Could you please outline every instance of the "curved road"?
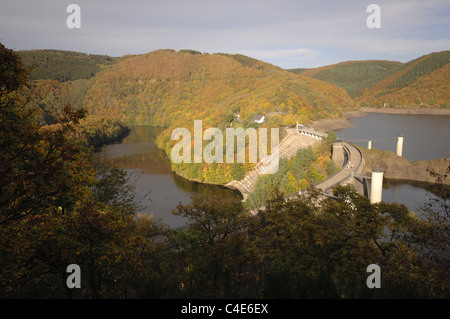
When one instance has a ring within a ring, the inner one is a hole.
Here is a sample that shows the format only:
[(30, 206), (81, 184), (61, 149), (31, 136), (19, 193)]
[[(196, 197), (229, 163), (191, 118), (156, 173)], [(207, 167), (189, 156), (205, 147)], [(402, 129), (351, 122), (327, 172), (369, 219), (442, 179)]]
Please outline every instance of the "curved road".
[(354, 176), (362, 174), (364, 167), (364, 162), (361, 151), (350, 143), (343, 141), (343, 147), (347, 154), (347, 160), (339, 171), (331, 176), (315, 185), (319, 189), (326, 193), (330, 191), (334, 187), (340, 184), (346, 184), (353, 181)]

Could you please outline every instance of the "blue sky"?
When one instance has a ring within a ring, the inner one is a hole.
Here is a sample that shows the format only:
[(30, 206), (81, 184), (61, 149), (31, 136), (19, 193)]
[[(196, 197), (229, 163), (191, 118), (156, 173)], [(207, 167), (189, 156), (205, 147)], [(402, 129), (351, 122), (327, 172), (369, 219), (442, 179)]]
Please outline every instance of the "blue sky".
[[(450, 49), (450, 0), (372, 0), (368, 1), (354, 0), (238, 0), (219, 1), (213, 0), (72, 0), (68, 1), (60, 0), (0, 0), (0, 40), (6, 47), (17, 50), (40, 49), (57, 49), (116, 56), (145, 53), (159, 49), (194, 49), (202, 52), (215, 53), (219, 52), (244, 54), (285, 68), (316, 67), (351, 60), (383, 59), (406, 62), (428, 53)], [(365, 11), (370, 3), (379, 4), (381, 11), (381, 29), (368, 29), (366, 19), (370, 14)], [(70, 3), (78, 4), (81, 9), (81, 29), (68, 29), (66, 19), (70, 14), (65, 11)]]

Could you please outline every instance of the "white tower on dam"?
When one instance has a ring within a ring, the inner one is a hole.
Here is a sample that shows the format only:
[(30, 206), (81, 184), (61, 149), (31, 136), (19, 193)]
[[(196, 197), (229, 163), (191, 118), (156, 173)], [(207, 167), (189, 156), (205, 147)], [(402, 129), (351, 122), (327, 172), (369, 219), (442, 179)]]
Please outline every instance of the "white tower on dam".
[(403, 135), (399, 135), (398, 138), (397, 142), (397, 146), (396, 155), (401, 156), (402, 156), (403, 148), (403, 139), (404, 139)]
[(381, 167), (377, 166), (372, 169), (371, 185), (370, 196), (370, 202), (373, 204), (381, 202), (382, 198), (382, 193), (383, 177), (384, 171)]

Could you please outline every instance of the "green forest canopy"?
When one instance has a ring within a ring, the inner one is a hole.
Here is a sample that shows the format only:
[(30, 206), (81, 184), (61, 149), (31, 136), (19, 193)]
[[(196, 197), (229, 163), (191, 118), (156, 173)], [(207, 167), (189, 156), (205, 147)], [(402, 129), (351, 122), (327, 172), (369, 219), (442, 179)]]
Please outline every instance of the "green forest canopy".
[(405, 63), (393, 61), (376, 60), (360, 61), (350, 61), (322, 67), (310, 69), (289, 69), (288, 71), (305, 76), (309, 76), (321, 80), (332, 83), (347, 90), (347, 91), (352, 98), (360, 97), (365, 89), (368, 89), (393, 75), (393, 80), (388, 83), (386, 91), (379, 94), (389, 94), (393, 88), (397, 90), (407, 87), (416, 81), (421, 77), (431, 74), (432, 72), (441, 68), (450, 62), (450, 51), (442, 51), (429, 54), (423, 56)]
[(62, 82), (80, 79), (91, 79), (96, 73), (100, 71), (102, 65), (110, 65), (119, 59), (104, 55), (86, 54), (77, 52), (56, 50), (33, 50), (29, 51), (17, 51), (24, 65), (30, 71), (30, 80), (48, 79), (57, 80)]

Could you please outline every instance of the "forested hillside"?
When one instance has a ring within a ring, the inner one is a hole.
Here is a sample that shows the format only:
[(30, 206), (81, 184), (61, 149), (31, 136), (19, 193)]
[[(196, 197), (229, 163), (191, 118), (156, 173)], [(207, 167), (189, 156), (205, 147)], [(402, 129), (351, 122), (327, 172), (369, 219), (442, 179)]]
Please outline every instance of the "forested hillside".
[(375, 106), (406, 107), (422, 106), (447, 108), (450, 107), (450, 51), (444, 51), (427, 55), (404, 64), (398, 71), (364, 90), (362, 95), (355, 100), (360, 106)]
[[(109, 115), (120, 119), (131, 125), (151, 125), (162, 126), (167, 128), (158, 138), (158, 144), (169, 154), (172, 147), (177, 141), (172, 141), (170, 135), (174, 128), (185, 127), (193, 132), (193, 120), (202, 120), (204, 130), (208, 127), (217, 127), (223, 130), (231, 125), (238, 127), (257, 127), (252, 120), (255, 115), (266, 115), (266, 120), (262, 125), (268, 127), (276, 127), (295, 124), (297, 120), (302, 123), (308, 123), (316, 119), (340, 116), (344, 110), (353, 109), (353, 102), (344, 90), (328, 83), (307, 77), (301, 77), (269, 64), (241, 55), (215, 54), (204, 54), (194, 51), (159, 50), (143, 55), (128, 58), (100, 72), (92, 79), (93, 84), (86, 96), (86, 104), (90, 113), (102, 116)], [(240, 179), (252, 166), (246, 164), (244, 168), (234, 169), (226, 165), (221, 165), (217, 168), (212, 165), (200, 165), (190, 164), (174, 166), (178, 173), (188, 178), (205, 182), (215, 182), (226, 183), (233, 179)], [(239, 122), (234, 119), (239, 113)], [(235, 168), (243, 164), (233, 164)]]
[(450, 51), (443, 51), (429, 54), (405, 63), (390, 61), (351, 61), (313, 69), (296, 69), (288, 70), (294, 73), (311, 77), (332, 83), (345, 89), (354, 100), (357, 106), (394, 107), (436, 107), (445, 108), (450, 106), (449, 68), (450, 56)]
[[(292, 125), (298, 122), (306, 124), (317, 119), (338, 117), (345, 111), (360, 106), (427, 107), (448, 107), (450, 99), (449, 76), (449, 51), (433, 53), (406, 63), (387, 61), (351, 61), (314, 69), (299, 69), (287, 71), (273, 65), (239, 54), (206, 54), (193, 50), (158, 50), (147, 54), (117, 58), (56, 50), (35, 50), (19, 52), (24, 63), (30, 70), (31, 86), (35, 97), (30, 104), (39, 110), (40, 115), (37, 119), (41, 125), (54, 125), (63, 115), (63, 106), (70, 105), (76, 109), (86, 108), (88, 112), (83, 136), (97, 145), (113, 139), (115, 134), (124, 134), (124, 125), (152, 125), (166, 128), (157, 139), (158, 145), (168, 153), (177, 141), (172, 141), (170, 135), (174, 128), (185, 127), (192, 131), (194, 120), (203, 120), (203, 128), (217, 127), (223, 130), (227, 127), (278, 127), (282, 125)], [(191, 164), (172, 165), (175, 171), (184, 177), (202, 182), (223, 183), (242, 178), (253, 166), (240, 164), (227, 165)], [(262, 124), (256, 124), (252, 119), (262, 114), (266, 117)], [(108, 130), (104, 123), (115, 126)]]
[(254, 115), (278, 112), (272, 123), (278, 124), (283, 121), (294, 124), (297, 118), (304, 122), (319, 118), (339, 116), (345, 108), (351, 108), (353, 103), (344, 90), (323, 82), (308, 78), (300, 78), (269, 64), (242, 56), (231, 56), (220, 54), (193, 54), (168, 50), (160, 50), (127, 59), (101, 72), (93, 79), (94, 83), (87, 97), (87, 104), (92, 112), (114, 114), (122, 117), (129, 123), (135, 125), (160, 125), (165, 126), (185, 124), (187, 120), (202, 119), (204, 124), (222, 128), (227, 127), (232, 120), (235, 113), (240, 113), (240, 120), (250, 120)]
[[(297, 122), (308, 123), (317, 119), (341, 116), (344, 110), (351, 110), (355, 105), (346, 91), (332, 84), (308, 77), (300, 77), (273, 65), (240, 54), (206, 54), (193, 50), (160, 50), (141, 55), (118, 58), (54, 50), (20, 51), (21, 58), (30, 71), (31, 86), (34, 96), (30, 104), (39, 110), (38, 122), (42, 125), (54, 125), (64, 114), (64, 105), (70, 105), (76, 109), (86, 108), (89, 116), (81, 124), (82, 130), (79, 134), (95, 145), (111, 140), (115, 134), (123, 134), (125, 125), (151, 125), (165, 127), (165, 131), (158, 137), (158, 145), (168, 153), (175, 143), (170, 137), (172, 130), (177, 127), (185, 127), (192, 131), (194, 120), (202, 120), (204, 130), (208, 127), (217, 127), (223, 130), (231, 125), (235, 127), (278, 127), (282, 125), (292, 125)], [(171, 167), (178, 173), (187, 178), (204, 182), (226, 183), (233, 179), (239, 179), (252, 168), (252, 164), (208, 165), (181, 164)], [(263, 124), (255, 124), (253, 117), (264, 114), (265, 120)], [(104, 123), (114, 126), (108, 130)]]
[[(43, 127), (50, 128), (57, 127), (59, 122), (64, 121), (66, 107), (70, 106), (76, 110), (80, 110), (85, 107), (85, 96), (93, 83), (90, 79), (104, 67), (114, 63), (120, 59), (101, 55), (89, 55), (77, 52), (54, 50), (32, 50), (16, 52), (24, 66), (28, 71), (29, 83), (27, 92), (32, 95), (29, 101), (29, 107), (37, 111), (36, 118), (37, 124)], [(124, 123), (117, 119), (108, 116), (100, 117), (87, 114), (76, 129), (75, 135), (85, 140), (88, 145), (96, 147), (115, 140), (125, 135), (129, 130)]]
[(62, 81), (71, 81), (79, 79), (88, 79), (94, 76), (100, 70), (102, 65), (110, 65), (119, 59), (103, 55), (90, 55), (71, 51), (51, 50), (32, 50), (28, 51), (17, 51), (26, 69), (30, 70), (30, 79), (35, 80), (46, 79)]
[[(149, 216), (137, 214), (142, 210), (140, 197), (126, 171), (110, 165), (109, 161), (97, 156), (74, 136), (85, 119), (86, 110), (64, 106), (58, 123), (51, 127), (38, 124), (37, 114), (30, 102), (35, 98), (29, 88), (27, 73), (16, 53), (0, 44), (0, 298), (5, 299), (225, 299), (269, 299), (260, 304), (270, 304), (272, 299), (287, 299), (418, 298), (449, 299), (450, 295), (448, 192), (444, 185), (450, 175), (450, 166), (444, 174), (429, 172), (436, 179), (435, 190), (437, 196), (413, 213), (404, 205), (382, 202), (373, 204), (349, 185), (334, 188), (333, 197), (324, 197), (314, 188), (288, 199), (284, 195), (301, 187), (290, 176), (298, 178), (298, 183), (318, 178), (322, 161), (312, 149), (303, 150), (275, 176), (281, 188), (267, 194), (263, 188), (265, 207), (254, 215), (244, 208), (241, 200), (217, 197), (210, 194), (195, 194), (190, 203), (178, 205), (173, 214), (186, 218), (186, 228), (173, 229)], [(381, 289), (373, 289), (369, 265), (379, 265)], [(123, 73), (112, 73), (110, 81), (133, 81)], [(148, 63), (137, 66), (136, 72), (158, 72)], [(237, 63), (236, 70), (242, 66), (241, 62), (223, 56), (219, 63)], [(172, 58), (162, 65), (167, 69), (179, 70), (181, 65), (171, 64)], [(166, 313), (180, 314), (180, 307), (167, 307), (162, 303)], [(180, 109), (180, 115), (189, 126), (189, 109)], [(173, 73), (166, 90), (173, 90), (171, 81), (183, 81)], [(189, 67), (184, 74), (198, 77), (197, 69)], [(268, 67), (275, 79), (284, 72)], [(105, 101), (111, 102), (112, 92), (105, 89)], [(258, 83), (265, 84), (256, 71), (251, 69)], [(203, 71), (211, 77), (220, 75), (209, 73), (204, 60)], [(278, 314), (277, 308), (269, 306), (269, 312)], [(93, 101), (92, 95), (86, 94), (86, 102)], [(256, 309), (250, 306), (245, 309), (248, 313)], [(238, 77), (245, 90), (246, 81)], [(112, 125), (108, 122), (102, 122), (107, 129)], [(174, 124), (182, 120), (173, 117)], [(161, 106), (170, 103), (163, 99)], [(293, 79), (291, 85), (300, 85)], [(94, 82), (92, 90), (100, 83)]]
[(288, 71), (332, 83), (347, 90), (351, 97), (355, 97), (362, 94), (362, 90), (383, 79), (397, 70), (403, 65), (401, 62), (377, 60), (370, 61), (350, 61), (312, 69), (292, 69)]

